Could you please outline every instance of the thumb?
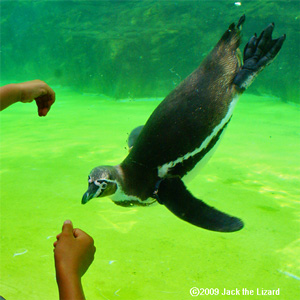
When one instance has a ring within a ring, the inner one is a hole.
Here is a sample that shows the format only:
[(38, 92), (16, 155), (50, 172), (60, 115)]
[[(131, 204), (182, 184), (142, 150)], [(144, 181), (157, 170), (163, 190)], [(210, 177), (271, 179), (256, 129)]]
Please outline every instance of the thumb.
[(66, 220), (63, 225), (62, 230), (62, 232), (67, 233), (72, 233), (73, 235), (73, 225), (71, 221), (70, 220)]

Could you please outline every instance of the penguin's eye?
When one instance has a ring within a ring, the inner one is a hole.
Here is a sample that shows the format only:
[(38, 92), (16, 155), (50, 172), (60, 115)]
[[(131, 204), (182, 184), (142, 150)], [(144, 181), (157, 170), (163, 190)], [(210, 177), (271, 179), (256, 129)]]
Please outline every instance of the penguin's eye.
[(96, 183), (94, 184), (98, 186), (102, 189), (105, 189), (107, 186), (107, 182), (104, 180), (97, 180), (93, 183)]
[(106, 182), (102, 182), (101, 187), (103, 189), (105, 189), (107, 187), (107, 183)]

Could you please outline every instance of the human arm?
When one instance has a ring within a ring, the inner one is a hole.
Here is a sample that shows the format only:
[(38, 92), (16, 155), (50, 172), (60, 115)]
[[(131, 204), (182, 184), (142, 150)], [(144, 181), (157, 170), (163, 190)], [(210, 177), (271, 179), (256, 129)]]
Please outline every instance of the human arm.
[(93, 239), (86, 233), (79, 229), (73, 229), (72, 221), (65, 221), (61, 233), (57, 236), (57, 240), (54, 244), (54, 256), (55, 260), (56, 276), (59, 292), (60, 300), (81, 300), (85, 299), (81, 281), (81, 277), (83, 276), (94, 259), (94, 255), (96, 250)]
[(44, 82), (40, 80), (35, 80), (16, 84), (10, 84), (0, 87), (0, 109), (1, 111), (11, 105), (17, 102), (21, 102), (26, 103), (35, 100), (38, 108), (38, 112), (39, 116), (46, 116), (51, 106), (55, 100), (55, 92)]

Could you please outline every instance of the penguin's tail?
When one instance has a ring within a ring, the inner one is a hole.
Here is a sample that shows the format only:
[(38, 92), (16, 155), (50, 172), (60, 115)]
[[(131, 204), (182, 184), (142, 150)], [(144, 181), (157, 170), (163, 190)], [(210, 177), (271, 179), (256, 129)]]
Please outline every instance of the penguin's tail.
[(263, 30), (259, 37), (255, 34), (251, 37), (249, 41), (244, 48), (243, 59), (244, 64), (234, 79), (233, 83), (234, 83), (236, 87), (238, 92), (241, 93), (247, 89), (251, 84), (259, 73), (267, 66), (273, 62), (280, 50), (286, 38), (285, 34), (280, 37), (276, 39), (272, 39), (272, 33), (274, 29), (274, 23), (271, 23)]
[(225, 32), (218, 43), (216, 47), (218, 48), (222, 45), (226, 45), (226, 49), (227, 48), (235, 50), (238, 48), (241, 42), (241, 34), (242, 26), (245, 21), (246, 18), (245, 15), (242, 15), (239, 20), (236, 26), (235, 22), (234, 24), (233, 22)]

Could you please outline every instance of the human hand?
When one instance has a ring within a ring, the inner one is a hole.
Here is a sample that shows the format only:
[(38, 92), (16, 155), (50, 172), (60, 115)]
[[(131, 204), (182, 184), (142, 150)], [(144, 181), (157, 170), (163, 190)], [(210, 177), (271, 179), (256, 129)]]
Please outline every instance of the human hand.
[(61, 233), (57, 235), (57, 240), (54, 244), (54, 251), (56, 272), (59, 278), (66, 275), (70, 276), (77, 276), (82, 277), (85, 273), (93, 261), (96, 248), (95, 249), (93, 238), (80, 229), (73, 229), (72, 222), (68, 220), (64, 222)]
[(55, 92), (44, 82), (40, 80), (34, 80), (32, 81), (24, 82), (18, 84), (21, 90), (21, 97), (20, 101), (24, 103), (29, 102), (33, 102), (31, 101), (35, 100), (38, 108), (38, 112), (39, 116), (46, 116), (52, 104), (54, 103), (55, 99)]

